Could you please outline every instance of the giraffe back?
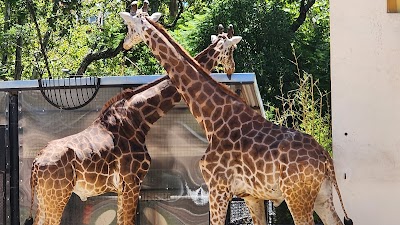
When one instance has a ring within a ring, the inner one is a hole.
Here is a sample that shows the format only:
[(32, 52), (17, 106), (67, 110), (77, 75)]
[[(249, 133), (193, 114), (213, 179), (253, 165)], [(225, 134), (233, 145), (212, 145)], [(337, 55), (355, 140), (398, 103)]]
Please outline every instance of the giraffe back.
[(124, 137), (139, 144), (144, 145), (146, 136), (153, 124), (157, 121), (178, 103), (180, 102), (181, 97), (176, 88), (172, 84), (168, 77), (163, 77), (157, 81), (138, 88), (138, 90), (131, 90), (125, 91), (111, 99), (106, 105), (95, 122), (100, 123), (115, 136)]

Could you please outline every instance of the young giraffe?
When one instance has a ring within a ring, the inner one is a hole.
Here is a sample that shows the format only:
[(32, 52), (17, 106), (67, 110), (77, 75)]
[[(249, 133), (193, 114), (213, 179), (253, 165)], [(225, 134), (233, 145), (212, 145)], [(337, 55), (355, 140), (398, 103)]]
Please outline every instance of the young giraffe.
[(201, 172), (209, 189), (210, 221), (212, 225), (223, 225), (229, 200), (235, 195), (243, 198), (250, 210), (254, 225), (266, 224), (263, 203), (263, 199), (271, 199), (277, 206), (285, 199), (296, 225), (314, 225), (313, 216), (314, 209), (326, 225), (336, 225), (343, 224), (334, 209), (332, 193), (332, 185), (336, 188), (345, 216), (345, 225), (353, 224), (345, 210), (336, 180), (332, 158), (311, 136), (292, 129), (276, 125), (266, 120), (246, 104), (235, 94), (211, 78), (206, 71), (185, 52), (162, 27), (145, 16), (139, 15), (132, 16), (126, 13), (120, 13), (128, 27), (131, 36), (142, 39), (150, 48), (155, 56), (166, 70), (171, 80), (187, 104), (192, 114), (205, 131), (209, 144), (205, 154), (200, 161)]
[[(31, 179), (32, 199), (30, 218), (32, 218), (32, 211), (34, 191), (36, 188), (38, 201), (38, 212), (34, 224), (56, 225), (60, 223), (64, 208), (73, 191), (84, 201), (89, 197), (98, 195), (108, 192), (116, 192), (118, 196), (118, 212), (117, 223), (126, 225), (134, 223), (140, 188), (140, 185), (148, 171), (151, 160), (145, 145), (145, 138), (152, 124), (159, 119), (176, 104), (180, 101), (181, 97), (166, 75), (165, 77), (134, 90), (128, 89), (115, 96), (106, 103), (100, 114), (90, 127), (79, 133), (60, 139), (52, 141), (42, 150), (33, 162)], [(228, 34), (221, 33), (217, 39), (222, 41), (215, 42), (195, 57), (209, 71), (222, 60), (227, 69), (232, 68), (233, 63), (232, 51), (228, 51), (230, 44), (224, 45), (226, 38), (221, 38)], [(33, 223), (30, 219), (25, 224)]]

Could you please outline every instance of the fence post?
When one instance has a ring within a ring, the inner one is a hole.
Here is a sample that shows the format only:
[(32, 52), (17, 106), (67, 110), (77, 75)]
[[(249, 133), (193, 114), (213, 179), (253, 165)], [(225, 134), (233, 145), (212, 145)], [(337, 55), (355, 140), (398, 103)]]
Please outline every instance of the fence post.
[(18, 92), (11, 92), (9, 100), (9, 138), (10, 142), (9, 145), (10, 167), (10, 197), (11, 225), (20, 225), (19, 197), (19, 148), (18, 125), (18, 119), (19, 115), (18, 106)]
[(228, 202), (228, 205), (226, 213), (225, 225), (230, 225), (231, 219), (231, 202), (232, 200)]
[(6, 153), (7, 155), (6, 148), (6, 129), (6, 125), (0, 125), (0, 225), (6, 225), (7, 212), (6, 195), (7, 187), (6, 183), (7, 177), (7, 169), (6, 162), (7, 164)]

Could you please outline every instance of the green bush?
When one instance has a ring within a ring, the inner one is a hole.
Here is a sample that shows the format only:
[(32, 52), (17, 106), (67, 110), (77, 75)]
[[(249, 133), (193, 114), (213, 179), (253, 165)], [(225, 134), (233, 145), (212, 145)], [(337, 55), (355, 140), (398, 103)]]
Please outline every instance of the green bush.
[(283, 85), (282, 78), (280, 84), (281, 90), (281, 94), (276, 97), (281, 103), (279, 107), (276, 107), (272, 105), (267, 105), (266, 118), (278, 124), (293, 128), (311, 135), (329, 152), (332, 153), (332, 139), (329, 94), (327, 91), (321, 91), (318, 85), (319, 80), (314, 78), (313, 75), (299, 69), (298, 63), (298, 59), (293, 48), (293, 53), (295, 61), (292, 62), (297, 70), (295, 74), (297, 75), (298, 81), (295, 88), (286, 92), (283, 92)]

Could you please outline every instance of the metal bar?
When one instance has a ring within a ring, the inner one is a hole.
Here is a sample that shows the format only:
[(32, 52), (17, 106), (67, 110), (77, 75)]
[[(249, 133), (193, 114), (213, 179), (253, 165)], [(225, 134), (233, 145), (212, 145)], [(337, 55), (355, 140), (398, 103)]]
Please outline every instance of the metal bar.
[[(136, 76), (111, 76), (101, 77), (101, 87), (110, 87), (121, 86), (121, 84), (128, 85), (139, 85), (148, 83), (160, 78), (166, 75), (138, 75)], [(228, 79), (226, 74), (222, 73), (214, 73), (210, 75), (214, 79), (219, 82), (229, 84), (235, 83), (239, 83), (243, 84), (245, 83), (252, 84), (256, 80), (255, 73), (233, 73), (231, 79)], [(0, 91), (25, 90), (39, 90), (38, 80), (19, 80), (17, 81), (4, 81), (0, 82)], [(78, 83), (71, 79), (71, 85), (74, 86), (80, 85)], [(81, 79), (90, 79), (90, 77), (84, 77)], [(47, 80), (46, 82), (52, 82)], [(51, 85), (45, 85), (48, 86), (53, 86)]]
[(229, 201), (227, 210), (226, 212), (225, 225), (230, 225), (231, 219), (231, 201)]
[(257, 85), (257, 81), (258, 80), (254, 79), (254, 83), (253, 83), (255, 90), (256, 97), (259, 104), (260, 109), (261, 113), (261, 114), (265, 119), (265, 112), (263, 103), (262, 98), (260, 93), (258, 83)]
[(0, 196), (0, 225), (5, 225), (6, 223), (6, 214), (7, 216), (6, 207), (6, 134), (5, 136), (6, 129), (6, 125), (0, 125), (0, 186), (1, 184), (0, 191), (1, 189)]
[(10, 93), (9, 104), (9, 136), (10, 144), (9, 142), (10, 168), (10, 199), (11, 221), (11, 225), (19, 225), (20, 221), (19, 202), (19, 148), (18, 125), (18, 119), (19, 115), (18, 104), (18, 92), (13, 92), (15, 93)]
[(5, 125), (0, 125), (0, 173), (5, 174), (6, 172), (6, 158), (5, 137), (6, 139), (4, 132), (5, 134)]

